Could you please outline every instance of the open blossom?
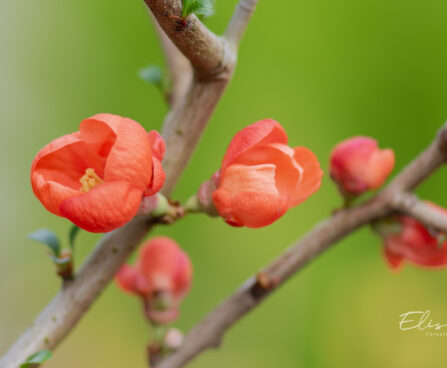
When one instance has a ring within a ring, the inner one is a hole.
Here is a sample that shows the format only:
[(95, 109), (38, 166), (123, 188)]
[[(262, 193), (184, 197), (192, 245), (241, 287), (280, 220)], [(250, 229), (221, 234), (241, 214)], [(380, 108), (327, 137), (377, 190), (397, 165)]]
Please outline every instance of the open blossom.
[(214, 175), (212, 180), (217, 189), (213, 192), (212, 197), (217, 210), (227, 223), (234, 226), (245, 226), (253, 228), (263, 227), (270, 224), (282, 216), (290, 208), (299, 204), (320, 188), (323, 173), (316, 157), (309, 149), (302, 147), (291, 148), (287, 145), (288, 139), (287, 134), (279, 123), (270, 119), (265, 119), (257, 122), (245, 128), (234, 136), (225, 154), (220, 171)]
[[(391, 268), (395, 269), (400, 267), (404, 259), (414, 264), (432, 268), (436, 268), (447, 265), (447, 241), (445, 241), (442, 234), (438, 234), (428, 229), (422, 224), (413, 218), (406, 216), (395, 216), (398, 226), (398, 231), (394, 231), (384, 235), (384, 254)], [(440, 212), (447, 213), (447, 210), (431, 203), (427, 203)]]
[(40, 150), (33, 161), (31, 169), (31, 180), (34, 193), (48, 211), (59, 216), (65, 217), (81, 228), (91, 232), (107, 232), (125, 224), (136, 214), (143, 196), (149, 196), (160, 190), (164, 182), (165, 174), (160, 163), (164, 155), (165, 145), (160, 135), (154, 131), (147, 133), (140, 124), (128, 118), (109, 114), (99, 114), (81, 122), (79, 131), (56, 139)]
[(192, 266), (188, 255), (180, 248), (176, 242), (169, 238), (165, 237), (155, 237), (146, 242), (141, 249), (137, 260), (135, 266), (124, 265), (117, 274), (116, 279), (119, 286), (125, 291), (138, 295), (142, 299), (146, 316), (155, 323), (162, 324), (171, 322), (177, 319), (179, 314), (179, 306), (190, 288), (192, 277)]
[(382, 185), (389, 175), (394, 167), (395, 159), (393, 150), (389, 149), (380, 150), (378, 147), (377, 141), (371, 138), (358, 136), (348, 139), (338, 144), (332, 151), (330, 161), (330, 174), (332, 178), (338, 185), (341, 192), (345, 195), (358, 195), (368, 190), (377, 189)]

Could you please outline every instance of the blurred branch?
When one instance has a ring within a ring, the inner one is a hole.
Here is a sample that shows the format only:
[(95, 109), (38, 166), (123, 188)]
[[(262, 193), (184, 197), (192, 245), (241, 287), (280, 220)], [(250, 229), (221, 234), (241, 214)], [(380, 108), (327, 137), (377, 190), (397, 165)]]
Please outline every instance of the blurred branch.
[[(159, 24), (180, 51), (189, 59), (195, 70), (188, 87), (181, 87), (186, 93), (179, 101), (174, 103), (165, 120), (162, 134), (167, 145), (167, 149), (163, 164), (166, 174), (166, 179), (162, 192), (166, 196), (170, 195), (195, 148), (223, 92), (231, 79), (237, 58), (232, 47), (231, 53), (223, 38), (218, 37), (211, 32), (193, 15), (187, 17), (187, 27), (180, 29), (177, 17), (181, 16), (182, 4), (181, 0), (145, 0)], [(0, 360), (0, 368), (17, 368), (32, 354), (42, 350), (53, 350), (66, 335), (70, 332), (111, 280), (119, 269), (152, 226), (151, 220), (145, 217), (137, 217), (123, 227), (105, 235), (98, 243), (90, 257), (86, 260), (73, 281), (64, 287), (38, 316), (31, 327), (27, 330), (23, 334)], [(165, 44), (169, 48), (167, 59), (172, 61), (176, 54), (172, 47)]]
[(234, 48), (238, 46), (247, 27), (249, 21), (252, 15), (255, 10), (258, 0), (241, 0), (238, 4), (231, 20), (226, 30), (224, 37)]
[(419, 200), (418, 197), (410, 193), (404, 193), (395, 196), (394, 205), (397, 210), (416, 219), (428, 227), (447, 234), (447, 212), (442, 212), (431, 206), (425, 202)]
[(192, 67), (189, 61), (178, 49), (161, 28), (151, 13), (152, 19), (163, 49), (167, 65), (171, 87), (168, 98), (171, 107), (175, 108), (176, 105), (181, 102), (185, 95), (191, 82), (193, 75)]
[(251, 277), (232, 295), (223, 302), (190, 331), (180, 349), (173, 353), (157, 364), (155, 368), (178, 368), (182, 367), (199, 354), (207, 349), (219, 346), (226, 331), (250, 311), (259, 305), (263, 300), (316, 257), (338, 241), (362, 226), (396, 211), (411, 212), (408, 214), (415, 214), (427, 224), (442, 229), (446, 228), (446, 217), (428, 210), (424, 204), (413, 197), (410, 201), (402, 200), (406, 192), (413, 189), (443, 164), (446, 160), (447, 134), (447, 123), (439, 132), (433, 143), (399, 174), (385, 189), (368, 201), (356, 207), (339, 211), (328, 219), (322, 222), (265, 268), (256, 276)]
[(67, 282), (62, 289), (46, 307), (31, 325), (0, 360), (0, 368), (18, 368), (31, 355), (41, 350), (52, 350), (71, 330), (88, 309), (93, 302), (112, 279), (122, 264), (136, 247), (150, 228), (150, 222), (146, 219), (141, 217), (133, 220), (125, 226), (106, 235), (101, 239), (94, 250), (77, 274), (73, 282)]

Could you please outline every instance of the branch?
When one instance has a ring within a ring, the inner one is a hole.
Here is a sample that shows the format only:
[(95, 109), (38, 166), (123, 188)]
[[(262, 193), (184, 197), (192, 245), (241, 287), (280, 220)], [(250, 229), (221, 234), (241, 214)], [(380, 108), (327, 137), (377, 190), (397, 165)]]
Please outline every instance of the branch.
[(440, 211), (432, 207), (426, 203), (418, 199), (414, 194), (406, 193), (402, 193), (401, 195), (397, 195), (394, 202), (395, 208), (399, 211), (416, 219), (425, 225), (439, 231), (447, 234), (447, 214)]
[(179, 49), (190, 61), (196, 70), (201, 75), (217, 74), (223, 67), (222, 62), (226, 47), (222, 39), (209, 30), (194, 14), (187, 17), (185, 25), (181, 22), (182, 16), (182, 0), (145, 0), (145, 2), (152, 12), (160, 26)]
[(258, 0), (241, 0), (238, 4), (231, 20), (226, 30), (224, 37), (232, 46), (237, 46), (240, 42), (245, 31), (249, 21), (252, 15), (255, 10)]
[(141, 217), (133, 220), (123, 227), (103, 237), (97, 245), (94, 251), (86, 261), (76, 276), (75, 280), (66, 284), (35, 320), (33, 324), (23, 334), (3, 357), (0, 361), (0, 368), (17, 368), (32, 354), (42, 350), (52, 350), (73, 328), (114, 276), (122, 264), (126, 260), (142, 239), (150, 227), (150, 222)]
[[(170, 194), (182, 170), (187, 164), (214, 110), (233, 74), (236, 62), (236, 49), (249, 20), (249, 15), (241, 16), (241, 12), (247, 12), (247, 6), (251, 6), (249, 14), (253, 13), (257, 0), (241, 0), (244, 6), (238, 6), (228, 28), (234, 27), (238, 36), (231, 45), (226, 41), (219, 39), (222, 46), (219, 62), (219, 68), (212, 68), (207, 71), (208, 78), (203, 77), (204, 69), (198, 69), (192, 59), (188, 57), (195, 68), (195, 74), (189, 89), (184, 99), (167, 116), (164, 124), (162, 134), (166, 139), (166, 143), (170, 150), (170, 156), (165, 158), (163, 162), (164, 169), (173, 178), (172, 182), (165, 184), (163, 190)], [(145, 0), (152, 10), (155, 4), (159, 5), (154, 13), (161, 26), (175, 43), (181, 32), (174, 32), (164, 23), (159, 21), (165, 17), (162, 9), (177, 9), (175, 5), (179, 1), (161, 1)], [(184, 34), (185, 38), (192, 37), (197, 37), (195, 42), (200, 43), (199, 48), (207, 49), (210, 45), (197, 35)], [(211, 32), (192, 14), (188, 19), (195, 19), (199, 22), (197, 26), (203, 33)], [(194, 32), (198, 29), (191, 26), (188, 27), (189, 32)], [(179, 48), (187, 56), (183, 49), (176, 43)], [(167, 6), (168, 2), (172, 6)], [(190, 40), (186, 42), (194, 42)]]
[(189, 61), (178, 49), (161, 28), (152, 14), (151, 15), (155, 28), (160, 40), (164, 53), (167, 65), (169, 76), (169, 78), (172, 89), (169, 94), (168, 99), (172, 108), (175, 108), (178, 103), (180, 103), (186, 94), (193, 76), (191, 65)]
[(423, 218), (425, 223), (440, 228), (446, 228), (446, 216), (437, 217), (420, 202), (413, 202), (407, 207), (403, 206), (404, 201), (395, 199), (403, 196), (406, 191), (413, 189), (430, 175), (446, 160), (447, 128), (447, 123), (440, 131), (432, 144), (398, 175), (384, 190), (368, 201), (356, 207), (339, 211), (328, 219), (322, 222), (257, 275), (249, 279), (232, 295), (223, 302), (190, 331), (180, 349), (168, 356), (158, 364), (155, 368), (178, 368), (182, 367), (200, 353), (207, 349), (219, 346), (225, 332), (240, 319), (257, 306), (273, 291), (282, 285), (292, 276), (298, 272), (319, 255), (342, 238), (362, 226), (366, 225), (375, 220), (388, 215), (397, 210), (409, 210)]
[[(177, 22), (168, 15), (181, 15), (181, 0), (145, 0), (162, 28), (195, 68), (195, 76), (188, 87), (183, 89), (188, 90), (184, 97), (173, 105), (165, 120), (162, 134), (168, 147), (163, 164), (166, 174), (166, 180), (162, 191), (166, 196), (170, 195), (195, 148), (221, 96), (232, 76), (236, 60), (234, 47), (230, 53), (225, 41), (212, 33), (194, 16), (188, 17), (188, 27), (180, 31), (176, 30)], [(41, 350), (53, 350), (73, 328), (100, 294), (152, 226), (151, 221), (143, 217), (137, 217), (123, 227), (105, 235), (97, 244), (92, 254), (84, 263), (73, 282), (66, 285), (47, 306), (36, 319), (0, 360), (0, 368), (16, 368), (31, 355)]]

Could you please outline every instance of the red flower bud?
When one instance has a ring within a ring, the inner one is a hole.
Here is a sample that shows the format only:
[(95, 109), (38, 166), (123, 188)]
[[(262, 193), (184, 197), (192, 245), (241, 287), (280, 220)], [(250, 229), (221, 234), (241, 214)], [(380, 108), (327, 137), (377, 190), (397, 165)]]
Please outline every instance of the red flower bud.
[[(436, 268), (447, 265), (447, 241), (444, 240), (444, 235), (436, 233), (435, 231), (428, 229), (422, 224), (413, 218), (406, 216), (396, 216), (395, 219), (400, 225), (399, 231), (389, 233), (384, 235), (384, 239), (385, 243), (384, 252), (386, 259), (393, 270), (399, 268), (404, 260), (410, 261), (414, 264), (432, 268)], [(431, 203), (427, 203), (441, 212), (447, 213), (447, 210)]]
[(213, 201), (218, 211), (228, 224), (235, 226), (245, 226), (253, 228), (263, 227), (272, 223), (282, 216), (288, 209), (297, 205), (319, 189), (323, 173), (316, 157), (309, 149), (302, 147), (291, 148), (287, 144), (288, 138), (282, 126), (277, 121), (266, 119), (255, 123), (245, 128), (235, 135), (228, 148), (224, 157), (219, 175), (214, 176), (217, 182), (217, 189), (213, 194)]
[(99, 114), (81, 122), (79, 131), (56, 139), (39, 151), (31, 166), (31, 180), (34, 193), (47, 210), (59, 216), (65, 217), (81, 228), (91, 232), (107, 232), (123, 225), (135, 215), (139, 207), (143, 194), (148, 195), (156, 193), (162, 186), (164, 179), (164, 173), (160, 163), (164, 152), (164, 144), (158, 133), (152, 131), (148, 135), (142, 126), (131, 119), (109, 114)]
[(178, 317), (178, 311), (179, 305), (189, 290), (192, 279), (192, 266), (189, 257), (172, 239), (165, 237), (157, 237), (151, 239), (141, 248), (138, 259), (134, 267), (128, 265), (124, 265), (117, 274), (116, 279), (117, 283), (123, 290), (137, 295), (141, 297), (144, 303), (146, 316), (152, 321), (160, 324), (172, 322)]
[(368, 190), (379, 188), (387, 178), (394, 167), (395, 159), (393, 150), (389, 149), (380, 150), (376, 140), (366, 137), (353, 137), (338, 144), (332, 151), (330, 161), (330, 174), (332, 178), (338, 185), (342, 194), (346, 196), (358, 195)]

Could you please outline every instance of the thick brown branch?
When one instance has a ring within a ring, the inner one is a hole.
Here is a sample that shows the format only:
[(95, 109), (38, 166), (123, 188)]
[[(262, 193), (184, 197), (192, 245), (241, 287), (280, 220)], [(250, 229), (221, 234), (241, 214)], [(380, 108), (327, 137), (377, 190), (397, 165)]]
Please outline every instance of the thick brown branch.
[[(380, 193), (365, 203), (356, 207), (340, 211), (316, 227), (269, 265), (256, 277), (250, 278), (231, 296), (223, 302), (202, 321), (188, 333), (181, 348), (156, 365), (157, 368), (181, 368), (204, 350), (218, 346), (225, 332), (235, 323), (263, 301), (265, 297), (299, 271), (317, 256), (339, 240), (360, 227), (380, 218), (388, 215), (397, 210), (404, 210), (404, 205), (395, 205), (402, 202), (395, 200), (407, 190), (414, 188), (431, 174), (445, 161), (447, 140), (447, 124), (440, 131), (433, 143), (410, 164)], [(434, 224), (445, 226), (445, 222), (433, 218), (433, 213), (428, 214), (427, 209), (413, 203), (407, 208)]]
[(227, 52), (224, 40), (213, 33), (194, 15), (188, 16), (186, 20), (182, 19), (182, 0), (145, 0), (145, 2), (152, 12), (160, 26), (165, 31), (168, 36), (184, 55), (189, 59), (199, 75), (206, 77), (219, 73), (225, 67), (225, 53)]

